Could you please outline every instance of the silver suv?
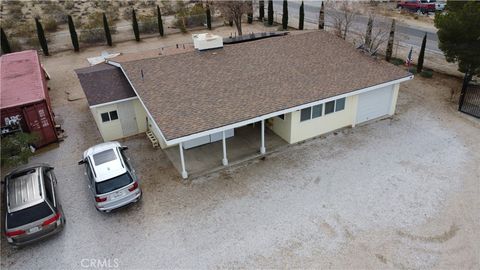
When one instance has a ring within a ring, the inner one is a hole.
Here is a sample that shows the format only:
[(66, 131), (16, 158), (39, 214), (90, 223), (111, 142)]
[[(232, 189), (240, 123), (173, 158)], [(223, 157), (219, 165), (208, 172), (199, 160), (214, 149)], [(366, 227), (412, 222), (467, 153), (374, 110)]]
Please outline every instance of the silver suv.
[(138, 201), (142, 194), (136, 174), (124, 152), (129, 148), (122, 146), (117, 142), (107, 142), (99, 144), (88, 149), (83, 153), (83, 159), (79, 161), (79, 165), (84, 164), (88, 182), (88, 186), (95, 200), (95, 206), (99, 211), (108, 212), (112, 210), (126, 205)]
[(17, 246), (26, 245), (56, 233), (62, 229), (66, 220), (61, 206), (59, 202), (56, 190), (57, 181), (53, 172), (53, 168), (46, 164), (36, 164), (22, 167), (15, 170), (8, 174), (5, 178), (5, 191), (6, 207), (5, 232), (6, 238), (9, 244)]

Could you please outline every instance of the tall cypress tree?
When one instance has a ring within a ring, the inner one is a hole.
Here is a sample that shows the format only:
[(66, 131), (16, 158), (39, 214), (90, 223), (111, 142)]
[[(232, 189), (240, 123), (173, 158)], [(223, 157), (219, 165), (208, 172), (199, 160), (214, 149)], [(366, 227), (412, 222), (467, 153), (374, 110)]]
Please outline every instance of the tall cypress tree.
[(211, 22), (211, 13), (209, 4), (207, 2), (206, 7), (206, 15), (207, 23), (207, 27), (210, 31), (212, 29)]
[(325, 19), (324, 12), (325, 14), (324, 9), (324, 4), (322, 0), (321, 7), (319, 12), (319, 16), (318, 29), (322, 30), (324, 29)]
[(274, 16), (273, 7), (273, 2), (272, 0), (268, 0), (268, 9), (267, 11), (268, 15), (267, 13), (268, 18), (267, 19), (268, 25), (273, 25), (273, 14)]
[(104, 29), (106, 37), (107, 43), (110, 46), (112, 46), (112, 40), (110, 30), (108, 23), (108, 21), (105, 13), (103, 13), (103, 21)]
[(372, 39), (373, 21), (373, 17), (371, 16), (369, 16), (367, 24), (365, 39), (365, 44), (369, 49), (371, 46)]
[(73, 20), (70, 14), (67, 18), (68, 20), (69, 31), (71, 36), (72, 44), (74, 48), (74, 51), (77, 52), (79, 51), (79, 45), (78, 38), (74, 24)]
[(391, 59), (393, 51), (393, 47), (395, 30), (395, 19), (392, 20), (392, 22), (389, 37), (387, 45), (386, 53), (386, 57), (385, 59), (388, 63)]
[[(160, 9), (158, 5), (157, 6), (157, 13), (158, 27), (160, 36), (163, 37), (164, 35), (163, 22)], [(208, 17), (207, 15), (207, 19), (208, 21)]]
[(39, 18), (35, 18), (36, 27), (37, 31), (37, 34), (39, 41), (41, 47), (45, 56), (49, 56), (49, 54), (47, 42), (42, 25), (41, 24), (38, 19)]
[(427, 38), (427, 34), (426, 32), (423, 38), (421, 48), (418, 59), (417, 64), (417, 72), (420, 73), (421, 73), (423, 69), (424, 57), (426, 45)]
[(287, 0), (284, 0), (283, 2), (283, 6), (282, 23), (282, 27), (285, 31), (288, 27), (288, 4)]
[(137, 42), (140, 41), (140, 37), (138, 24), (135, 11), (136, 10), (132, 9), (132, 25), (135, 37), (135, 39)]
[(299, 12), (299, 25), (298, 29), (301, 30), (305, 29), (304, 28), (304, 3), (302, 0)]
[(260, 0), (259, 3), (259, 20), (262, 21), (263, 21), (264, 17), (264, 0)]
[(251, 0), (246, 3), (248, 3), (247, 20), (248, 24), (252, 24), (253, 22), (253, 3)]
[(5, 54), (10, 53), (12, 52), (6, 35), (3, 29), (4, 28), (0, 28), (1, 36), (1, 48), (3, 53)]

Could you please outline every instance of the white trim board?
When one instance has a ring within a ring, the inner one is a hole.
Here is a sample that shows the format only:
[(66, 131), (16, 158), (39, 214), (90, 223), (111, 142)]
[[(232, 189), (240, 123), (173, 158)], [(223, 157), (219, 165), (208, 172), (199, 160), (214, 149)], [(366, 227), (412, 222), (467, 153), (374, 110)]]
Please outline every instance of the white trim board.
[(139, 99), (137, 94), (137, 96), (123, 99), (109, 102), (98, 104), (90, 106), (88, 107), (91, 108), (96, 108), (119, 103), (131, 100)]
[(172, 146), (187, 141), (208, 135), (244, 126), (253, 123), (268, 119), (276, 116), (300, 110), (309, 107), (328, 102), (328, 101), (335, 100), (340, 98), (352, 96), (387, 86), (401, 83), (412, 79), (415, 77), (412, 75), (399, 79), (387, 82), (339, 95), (316, 101), (300, 105), (286, 109), (270, 113), (246, 120), (199, 132), (170, 140), (166, 140), (155, 120), (148, 110), (134, 86), (121, 66), (121, 64), (108, 60), (107, 63), (109, 63), (120, 68), (129, 82), (149, 116), (153, 119), (154, 125), (159, 131), (163, 139), (167, 146)]

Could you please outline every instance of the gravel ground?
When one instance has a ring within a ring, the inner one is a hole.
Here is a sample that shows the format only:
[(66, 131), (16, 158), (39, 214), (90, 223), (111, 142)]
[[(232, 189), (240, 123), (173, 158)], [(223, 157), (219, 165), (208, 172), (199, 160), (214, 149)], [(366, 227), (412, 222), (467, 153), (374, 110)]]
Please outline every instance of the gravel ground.
[[(153, 150), (145, 137), (139, 136), (125, 141), (145, 194), (141, 202), (113, 213), (103, 214), (96, 211), (89, 197), (82, 168), (76, 164), (83, 150), (101, 140), (72, 69), (86, 66), (85, 57), (98, 55), (102, 48), (92, 48), (78, 54), (64, 53), (44, 59), (44, 63), (53, 78), (50, 84), (54, 109), (69, 137), (58, 146), (44, 150), (31, 161), (45, 161), (55, 165), (61, 199), (68, 221), (64, 232), (47, 241), (18, 250), (10, 248), (2, 236), (1, 269), (48, 269), (101, 268), (99, 264), (108, 263), (102, 268), (322, 268), (479, 269), (480, 167), (480, 122), (457, 112), (449, 100), (451, 88), (458, 87), (459, 80), (438, 75), (433, 79), (416, 78), (401, 87), (396, 115), (392, 118), (345, 130), (292, 146), (283, 151), (270, 155), (263, 161), (257, 161), (189, 182), (182, 182), (173, 166), (161, 150)], [(118, 45), (116, 51), (138, 50), (156, 47), (162, 42), (179, 42), (172, 37), (165, 41), (156, 40)]]

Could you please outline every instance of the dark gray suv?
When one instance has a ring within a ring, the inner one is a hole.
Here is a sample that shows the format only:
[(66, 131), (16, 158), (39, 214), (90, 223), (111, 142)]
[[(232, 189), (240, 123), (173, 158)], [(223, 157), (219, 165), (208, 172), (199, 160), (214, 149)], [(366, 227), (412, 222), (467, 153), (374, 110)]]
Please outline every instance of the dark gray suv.
[(5, 178), (5, 188), (4, 188), (6, 203), (5, 234), (7, 240), (9, 244), (17, 246), (26, 245), (44, 238), (56, 233), (62, 229), (65, 223), (65, 217), (61, 206), (58, 199), (58, 195), (56, 191), (57, 180), (53, 172), (53, 168), (46, 164), (36, 164), (22, 167), (15, 170), (8, 174)]

